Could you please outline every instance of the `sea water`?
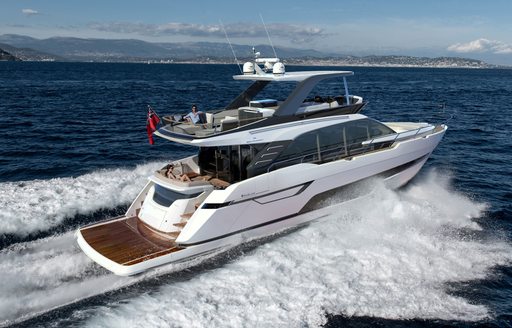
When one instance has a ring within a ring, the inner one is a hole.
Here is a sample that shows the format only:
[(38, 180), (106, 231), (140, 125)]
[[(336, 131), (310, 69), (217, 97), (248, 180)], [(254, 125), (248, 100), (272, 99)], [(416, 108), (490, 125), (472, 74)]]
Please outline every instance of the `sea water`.
[[(382, 121), (447, 122), (449, 130), (419, 175), (404, 188), (390, 191), (376, 181), (372, 194), (349, 204), (341, 204), (334, 198), (328, 201), (335, 209), (330, 217), (296, 230), (236, 248), (211, 258), (181, 266), (168, 265), (134, 277), (117, 277), (89, 260), (77, 247), (72, 234), (79, 226), (122, 213), (143, 186), (151, 172), (168, 161), (192, 155), (196, 149), (156, 138), (156, 145), (149, 146), (144, 128), (148, 103), (160, 114), (188, 112), (193, 102), (206, 111), (223, 107), (248, 85), (230, 79), (238, 71), (235, 65), (170, 65), (0, 62), (0, 210), (0, 264), (3, 272), (0, 282), (0, 325), (123, 327), (285, 326), (450, 325), (509, 325), (512, 317), (511, 170), (512, 70), (491, 70), (404, 68), (342, 68), (356, 71), (349, 81), (352, 94), (361, 95), (369, 102), (362, 113)], [(325, 90), (314, 90), (322, 96), (341, 94), (341, 85), (332, 81)], [(287, 85), (277, 92), (284, 97), (290, 89)], [(289, 66), (288, 70), (319, 69)]]

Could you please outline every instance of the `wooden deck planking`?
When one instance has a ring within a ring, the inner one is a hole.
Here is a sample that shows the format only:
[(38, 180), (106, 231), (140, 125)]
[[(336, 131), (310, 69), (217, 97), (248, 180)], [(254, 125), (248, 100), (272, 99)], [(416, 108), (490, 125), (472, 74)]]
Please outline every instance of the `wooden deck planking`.
[(146, 225), (136, 217), (132, 217), (126, 219), (83, 228), (80, 230), (82, 235), (85, 240), (91, 247), (104, 256), (117, 263), (125, 265), (132, 265), (153, 258), (180, 250), (174, 243), (177, 233), (163, 234), (165, 233), (157, 233)]

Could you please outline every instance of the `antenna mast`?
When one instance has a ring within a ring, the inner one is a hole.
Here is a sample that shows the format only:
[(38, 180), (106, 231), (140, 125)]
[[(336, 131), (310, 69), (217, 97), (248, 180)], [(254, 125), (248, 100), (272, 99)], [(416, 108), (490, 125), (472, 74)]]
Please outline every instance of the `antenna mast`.
[(226, 38), (231, 49), (233, 55), (241, 73), (243, 74), (242, 68), (241, 67), (234, 50), (227, 33), (224, 27), (223, 21), (219, 19), (219, 21), (224, 32)]
[(274, 53), (274, 57), (277, 58), (278, 58), (273, 44), (270, 37), (268, 30), (264, 21), (261, 13), (259, 14), (261, 19), (261, 20), (264, 27), (270, 44)]

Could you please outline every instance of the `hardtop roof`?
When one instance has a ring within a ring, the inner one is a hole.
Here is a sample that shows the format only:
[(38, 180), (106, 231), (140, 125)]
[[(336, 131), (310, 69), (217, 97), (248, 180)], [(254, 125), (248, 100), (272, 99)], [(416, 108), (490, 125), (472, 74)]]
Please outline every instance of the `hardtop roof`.
[(283, 74), (275, 74), (271, 73), (257, 74), (259, 73), (254, 74), (234, 75), (232, 79), (239, 80), (265, 81), (288, 82), (301, 82), (307, 79), (312, 77), (333, 78), (337, 77), (350, 76), (354, 75), (354, 71), (296, 71), (294, 72), (287, 72)]

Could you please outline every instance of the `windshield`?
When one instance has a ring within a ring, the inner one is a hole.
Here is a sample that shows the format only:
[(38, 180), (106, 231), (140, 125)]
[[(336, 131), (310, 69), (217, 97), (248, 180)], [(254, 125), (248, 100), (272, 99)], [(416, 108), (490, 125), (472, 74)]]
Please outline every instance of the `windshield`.
[(154, 185), (155, 188), (153, 198), (155, 202), (162, 206), (169, 207), (175, 200), (182, 199), (187, 199), (196, 197), (202, 193), (202, 192), (191, 194), (185, 194), (174, 191), (161, 186), (157, 184)]

